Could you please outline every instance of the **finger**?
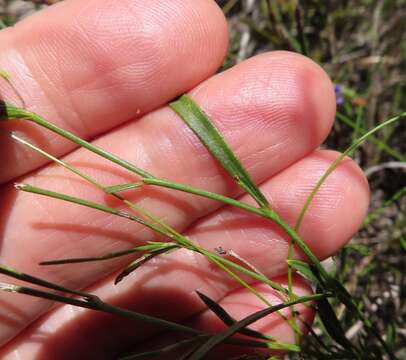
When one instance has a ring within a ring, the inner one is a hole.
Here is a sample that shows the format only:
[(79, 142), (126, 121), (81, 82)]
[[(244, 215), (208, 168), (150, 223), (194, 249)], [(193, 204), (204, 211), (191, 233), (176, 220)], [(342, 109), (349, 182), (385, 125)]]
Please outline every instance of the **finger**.
[[(314, 63), (301, 56), (280, 52), (259, 56), (205, 82), (192, 93), (195, 98), (211, 116), (239, 157), (257, 182), (262, 182), (307, 154), (321, 143), (331, 127), (335, 106), (334, 95), (329, 79)], [(13, 205), (12, 211), (5, 206), (2, 210), (4, 240), (1, 256), (3, 262), (16, 268), (75, 288), (87, 286), (109, 273), (123, 263), (122, 259), (105, 264), (95, 263), (84, 266), (38, 267), (39, 261), (55, 258), (94, 256), (125, 248), (157, 238), (138, 224), (83, 208), (27, 194), (17, 193), (5, 187), (3, 194), (4, 204)], [(184, 124), (171, 110), (164, 108), (99, 139), (96, 143), (161, 177), (231, 196), (240, 194), (238, 189)], [(219, 207), (219, 203), (183, 194), (149, 188), (136, 191), (131, 198), (166, 222), (180, 230), (184, 229), (194, 221)], [(104, 195), (58, 168), (50, 167), (23, 181), (101, 203), (106, 200)], [(128, 182), (134, 179), (97, 158), (91, 157), (81, 149), (66, 159), (107, 185)], [(48, 302), (24, 300), (23, 310), (18, 314), (9, 310), (4, 314), (2, 336), (11, 336), (49, 307)], [(15, 296), (2, 294), (3, 303), (17, 305)]]
[[(364, 174), (357, 164), (347, 157), (324, 183), (316, 195), (307, 211), (298, 233), (318, 258), (322, 260), (336, 253), (358, 230), (367, 212), (369, 203), (369, 186)], [(290, 238), (277, 224), (236, 208), (225, 207), (194, 225), (190, 235), (193, 240), (197, 241), (212, 252), (218, 247), (225, 251), (232, 250), (236, 255), (243, 254), (244, 259), (262, 271), (266, 271), (268, 276), (276, 276), (286, 273)], [(317, 150), (262, 184), (261, 188), (270, 201), (272, 207), (293, 229), (307, 199), (319, 180), (340, 154), (334, 151)], [(296, 244), (296, 257), (306, 258)], [(252, 201), (245, 195), (240, 200), (247, 203)]]
[[(116, 287), (112, 283), (114, 278), (108, 278), (92, 290), (107, 301), (125, 307), (178, 321), (204, 310), (203, 304), (194, 298), (194, 291), (198, 289), (227, 308), (236, 319), (241, 318), (255, 310), (256, 300), (243, 290), (237, 290), (238, 285), (223, 273), (204, 261), (198, 261), (189, 253), (182, 251), (171, 256), (163, 257), (151, 266), (146, 265)], [(23, 334), (8, 346), (4, 354), (33, 354), (34, 358), (39, 353), (63, 359), (66, 349), (78, 349), (78, 354), (114, 354), (115, 348), (125, 349), (156, 331), (145, 325), (136, 327), (133, 323), (83, 310), (76, 310), (68, 306), (63, 306), (54, 313), (33, 325), (28, 332)], [(364, 176), (353, 162), (347, 160), (342, 163), (321, 188), (308, 212), (302, 227), (302, 235), (315, 253), (321, 258), (333, 254), (356, 231), (366, 210), (368, 201), (368, 189)], [(288, 238), (268, 222), (258, 221), (256, 217), (251, 217), (229, 208), (218, 211), (205, 220), (189, 229), (186, 235), (199, 241), (202, 246), (211, 249), (216, 246), (232, 250), (269, 277), (286, 272), (286, 265)], [(296, 219), (301, 207), (314, 185), (338, 154), (330, 151), (317, 151), (277, 175), (262, 185), (262, 189), (272, 201), (273, 206), (291, 225)], [(286, 324), (273, 317), (259, 324), (258, 329), (287, 342), (292, 341), (292, 333)], [(220, 325), (211, 312), (207, 311), (192, 324), (209, 331), (218, 331)], [(47, 334), (48, 340), (42, 344), (33, 340), (40, 334)], [(303, 296), (303, 286), (297, 286), (294, 291)], [(313, 312), (306, 308), (305, 319), (311, 318)], [(168, 341), (165, 336), (160, 335), (159, 340)], [(94, 344), (105, 344), (102, 348)]]
[[(116, 288), (112, 283), (113, 279), (109, 278), (95, 289), (95, 293), (111, 303), (179, 321), (204, 309), (203, 304), (189, 297), (197, 289), (218, 301), (228, 294), (220, 303), (237, 319), (255, 310), (256, 303), (245, 290), (235, 290), (237, 285), (224, 274), (202, 261), (196, 262), (195, 258), (184, 252), (179, 252), (157, 262), (150, 268), (139, 269), (137, 274), (131, 275)], [(28, 333), (22, 335), (5, 350), (6, 355), (16, 351), (20, 354), (34, 354), (47, 354), (62, 359), (68, 348), (76, 348), (82, 354), (93, 354), (99, 350), (106, 354), (114, 354), (115, 348), (125, 349), (127, 343), (130, 348), (140, 336), (144, 337), (156, 330), (143, 326), (139, 332), (131, 322), (127, 323), (120, 319), (64, 306), (51, 316), (32, 326)], [(303, 223), (302, 235), (315, 253), (322, 258), (335, 252), (349, 238), (359, 225), (366, 210), (368, 201), (368, 190), (365, 178), (353, 162), (346, 160), (328, 179), (321, 188)], [(222, 209), (189, 230), (187, 235), (200, 241), (201, 245), (210, 248), (221, 245), (225, 249), (232, 249), (251, 264), (269, 276), (286, 271), (285, 261), (287, 257), (287, 239), (270, 224), (262, 222), (230, 209)], [(297, 217), (301, 206), (319, 177), (336, 157), (337, 152), (317, 151), (264, 183), (262, 189), (272, 201), (272, 205), (290, 224)], [(279, 341), (292, 342), (292, 334), (287, 324), (271, 316), (257, 328), (277, 337)], [(220, 324), (208, 310), (194, 324), (208, 331), (219, 330)], [(40, 343), (29, 340), (44, 332), (49, 336), (49, 341)], [(305, 307), (304, 318), (309, 323), (313, 312)], [(303, 295), (303, 286), (296, 286), (295, 293)], [(110, 337), (111, 329), (115, 329), (115, 337)], [(159, 335), (159, 339), (166, 341), (166, 336)], [(94, 344), (105, 344), (102, 348)], [(66, 342), (67, 336), (71, 342)]]
[[(212, 0), (193, 1), (193, 6), (186, 0), (163, 1), (159, 0), (144, 1), (140, 0), (96, 0), (90, 1), (70, 0), (44, 10), (0, 34), (0, 69), (5, 70), (24, 99), (27, 108), (36, 112), (53, 122), (87, 139), (92, 138), (118, 125), (148, 112), (191, 88), (215, 72), (222, 62), (227, 46), (227, 28), (222, 12)], [(44, 158), (23, 149), (1, 136), (0, 184), (38, 167), (46, 162)], [(73, 149), (74, 145), (49, 133), (25, 124), (18, 129), (31, 139), (56, 155), (64, 154)], [(10, 88), (2, 84), (0, 91), (2, 98), (16, 100)], [(8, 128), (15, 129), (15, 124), (9, 124)]]
[[(145, 323), (139, 323), (110, 315), (102, 314), (89, 310), (81, 309), (68, 305), (64, 305), (36, 322), (20, 335), (1, 350), (0, 354), (3, 360), (14, 360), (18, 359), (31, 360), (53, 359), (66, 360), (74, 358), (79, 360), (93, 358), (112, 360), (128, 352), (139, 352), (148, 351), (185, 339), (185, 335), (175, 331), (163, 331), (157, 328), (160, 334), (147, 340), (151, 327)], [(187, 326), (193, 326), (210, 333), (221, 332), (226, 326), (202, 303), (195, 293), (174, 295), (168, 287), (162, 289), (153, 305), (161, 305), (153, 309), (155, 313), (159, 307), (174, 308), (177, 317), (181, 314), (182, 308), (188, 312), (191, 308), (203, 312), (188, 322)], [(226, 309), (233, 318), (239, 320), (265, 307), (264, 303), (246, 289), (239, 288), (218, 299), (219, 304)], [(276, 314), (272, 314), (251, 325), (250, 328), (260, 331), (283, 342), (294, 343), (294, 335), (289, 324)], [(294, 308), (300, 315), (296, 318), (297, 324), (303, 334), (307, 333), (305, 324), (311, 325), (314, 313), (311, 307), (298, 305)], [(242, 351), (251, 353), (252, 349), (230, 346), (217, 351), (210, 354), (210, 359), (223, 359)], [(273, 306), (282, 302), (281, 297), (269, 287), (255, 283), (254, 288), (264, 296)], [(310, 294), (312, 290), (298, 277), (294, 277), (293, 292), (301, 297)], [(117, 305), (135, 308), (130, 301), (116, 301)], [(289, 319), (291, 314), (289, 309), (284, 309), (279, 312)], [(272, 279), (286, 286), (286, 278), (280, 277)], [(159, 356), (163, 359), (176, 359), (176, 352), (168, 354), (168, 357)], [(103, 291), (99, 289), (95, 292), (101, 296)], [(189, 314), (185, 313), (182, 317), (187, 318)], [(38, 342), (39, 337), (44, 340)], [(170, 315), (167, 310), (166, 315)], [(136, 295), (133, 300), (137, 299)]]
[[(226, 274), (202, 258), (184, 250), (163, 256), (153, 262), (145, 265), (116, 286), (112, 284), (115, 276), (107, 278), (90, 290), (109, 303), (176, 321), (187, 319), (205, 309), (203, 303), (190, 296), (198, 290), (218, 302), (229, 294), (239, 293), (238, 284)], [(353, 161), (345, 160), (332, 174), (321, 188), (304, 220), (301, 233), (304, 239), (320, 259), (337, 251), (352, 235), (360, 224), (368, 206), (368, 186), (362, 173)], [(226, 250), (232, 250), (242, 259), (269, 277), (286, 273), (289, 238), (269, 221), (264, 222), (239, 211), (226, 208), (218, 211), (185, 232), (188, 237), (199, 241), (202, 246), (211, 250), (219, 246)], [(111, 354), (119, 347), (130, 346), (159, 330), (145, 325), (138, 327), (131, 322), (125, 322), (121, 319), (64, 306), (48, 319), (33, 325), (28, 335), (22, 335), (7, 350), (19, 348), (31, 337), (48, 329), (46, 334), (59, 334), (47, 344), (34, 345), (28, 340), (30, 351), (58, 354), (66, 353), (66, 348), (77, 342), (82, 353), (96, 351), (98, 347), (93, 344), (105, 344), (101, 349), (105, 354)], [(264, 183), (261, 188), (272, 201), (272, 206), (290, 223), (294, 223), (302, 205), (317, 181), (338, 154), (330, 151), (316, 151)], [(283, 323), (273, 324), (277, 334), (287, 334), (281, 341), (290, 341), (292, 334)], [(196, 324), (210, 324), (204, 315)], [(104, 329), (116, 329), (114, 338)], [(73, 343), (66, 343), (66, 333)], [(302, 295), (300, 282), (297, 294)], [(241, 307), (242, 312), (250, 307)], [(213, 326), (219, 325), (214, 321)]]
[[(147, 341), (142, 341), (131, 350), (127, 354), (137, 354), (167, 347), (171, 345), (179, 345), (174, 350), (160, 354), (159, 358), (164, 360), (177, 359), (199, 346), (199, 343), (194, 342), (184, 343), (187, 339), (193, 339), (190, 335), (172, 331), (158, 334)], [(251, 324), (249, 328), (258, 331), (271, 337), (276, 341), (287, 344), (297, 344), (297, 339), (291, 324), (282, 318), (292, 320), (292, 308), (284, 308), (277, 313), (273, 313)], [(231, 317), (238, 321), (250, 315), (267, 307), (262, 300), (245, 288), (238, 288), (216, 302), (227, 311)], [(254, 359), (261, 358), (266, 354), (283, 356), (283, 351), (272, 350), (261, 348), (246, 347), (231, 345), (220, 345), (211, 350), (207, 357), (211, 359), (238, 359), (243, 355), (252, 355)], [(210, 310), (205, 307), (205, 310), (187, 323), (187, 324), (211, 334), (217, 334), (227, 329), (223, 322)], [(294, 305), (294, 310), (296, 314), (295, 322), (299, 330), (301, 340), (308, 333), (308, 329), (312, 324), (314, 316), (313, 302)], [(273, 305), (277, 305), (287, 301), (282, 299), (280, 295), (266, 285), (253, 283), (252, 287)], [(311, 295), (311, 289), (302, 278), (294, 275), (292, 288), (294, 293), (301, 297)], [(287, 278), (282, 276), (271, 279), (287, 288)], [(184, 346), (179, 346), (183, 342)]]
[[(116, 287), (113, 284), (113, 278), (108, 278), (93, 291), (107, 301), (128, 308), (177, 321), (187, 318), (203, 309), (202, 303), (190, 300), (190, 295), (197, 289), (216, 300), (235, 290), (237, 284), (205, 261), (200, 260), (183, 251), (161, 259), (150, 267), (140, 269)], [(62, 356), (66, 351), (66, 347), (75, 348), (83, 354), (100, 350), (105, 354), (113, 354), (116, 348), (125, 349), (125, 343), (130, 347), (140, 338), (154, 333), (157, 329), (140, 326), (138, 331), (133, 323), (123, 323), (123, 319), (76, 310), (65, 306), (55, 314), (32, 326), (28, 333), (22, 335), (5, 350), (6, 355), (15, 351), (33, 354), (41, 353)], [(355, 231), (361, 221), (367, 207), (368, 199), (368, 189), (364, 178), (355, 164), (347, 160), (335, 171), (320, 190), (303, 223), (302, 235), (315, 253), (320, 257), (330, 255), (337, 250)], [(187, 233), (190, 238), (199, 239), (202, 246), (210, 249), (214, 246), (221, 246), (225, 249), (232, 249), (242, 258), (253, 266), (269, 276), (286, 272), (287, 244), (287, 237), (269, 223), (258, 222), (256, 218), (241, 218), (241, 213), (235, 213), (230, 209), (222, 209), (204, 221), (191, 228)], [(261, 189), (272, 199), (273, 206), (289, 221), (297, 216), (300, 206), (296, 203), (302, 203), (320, 176), (338, 154), (332, 152), (318, 151), (293, 165), (264, 184)], [(52, 340), (40, 344), (29, 339), (37, 337), (37, 333), (44, 333), (44, 328)], [(272, 322), (275, 327), (272, 333), (284, 334), (286, 329), (285, 324)], [(111, 332), (104, 329), (115, 329), (115, 337), (110, 336)], [(71, 342), (66, 342), (67, 333)], [(75, 347), (69, 345), (80, 343)], [(292, 334), (288, 330), (287, 337)], [(105, 344), (101, 348), (97, 344)]]

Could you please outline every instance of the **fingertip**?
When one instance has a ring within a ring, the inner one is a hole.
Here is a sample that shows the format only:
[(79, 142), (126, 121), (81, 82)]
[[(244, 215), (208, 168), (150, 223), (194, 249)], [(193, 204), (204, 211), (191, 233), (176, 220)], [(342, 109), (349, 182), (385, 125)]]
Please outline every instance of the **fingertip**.
[[(285, 51), (274, 51), (257, 55), (211, 78), (194, 89), (191, 94), (205, 111), (213, 119), (225, 118), (224, 123), (216, 124), (231, 143), (233, 134), (238, 135), (243, 126), (259, 130), (268, 136), (264, 137), (266, 144), (257, 139), (255, 143), (260, 147), (268, 146), (271, 142), (273, 147), (290, 148), (292, 152), (303, 155), (309, 153), (319, 146), (326, 138), (333, 124), (335, 111), (335, 97), (332, 84), (326, 73), (313, 61), (301, 55)], [(210, 94), (217, 93), (222, 94), (216, 98)], [(279, 162), (280, 158), (274, 158), (274, 162)], [(236, 143), (236, 148), (243, 145)], [(244, 137), (244, 146), (247, 141)], [(284, 161), (286, 166), (290, 164)]]
[[(15, 26), (0, 33), (0, 68), (9, 73), (15, 87), (24, 99), (24, 107), (85, 139), (94, 138), (128, 121), (132, 121), (157, 108), (192, 88), (215, 73), (222, 63), (227, 51), (228, 35), (226, 20), (219, 7), (211, 0), (170, 0), (120, 0), (71, 0), (57, 4), (26, 18)], [(13, 178), (33, 170), (46, 163), (46, 159), (37, 154), (31, 156), (30, 161), (17, 162), (16, 159), (27, 156), (27, 150), (11, 143), (3, 146), (2, 161), (10, 165), (5, 173), (0, 167), (0, 183), (5, 183)], [(30, 134), (30, 139), (40, 144), (56, 156), (68, 153), (76, 146), (65, 139), (45, 133), (40, 129), (33, 132), (33, 126), (23, 124), (24, 131)], [(9, 101), (15, 99), (15, 92), (7, 85), (5, 91), (0, 81), (1, 96)]]
[(299, 64), (303, 67), (302, 74), (302, 80), (303, 91), (306, 95), (304, 100), (308, 102), (313, 110), (318, 121), (318, 125), (319, 139), (323, 142), (330, 132), (335, 119), (336, 107), (336, 101), (333, 83), (332, 82), (329, 76), (321, 66), (311, 59), (298, 53), (290, 53), (290, 56), (296, 57)]
[[(324, 259), (334, 254), (348, 242), (360, 228), (368, 211), (370, 195), (368, 181), (362, 170), (352, 158), (345, 157), (325, 180), (316, 194), (303, 223), (301, 235), (308, 240), (312, 248), (320, 259)], [(314, 162), (313, 173), (307, 176), (314, 178), (312, 189), (314, 185), (325, 173), (331, 165), (342, 153), (331, 150), (317, 150), (309, 156), (309, 160), (303, 159), (303, 167), (308, 167), (307, 161)], [(315, 237), (315, 223), (317, 223), (317, 234)]]
[(328, 135), (332, 127), (334, 121), (336, 109), (336, 102), (333, 83), (328, 75), (322, 67), (310, 58), (298, 53), (286, 51), (276, 51), (271, 53), (275, 60), (279, 59), (280, 66), (285, 66), (287, 71), (291, 72), (290, 76), (294, 83), (292, 88), (297, 90), (297, 99), (301, 106), (295, 106), (303, 110), (302, 118), (311, 117), (309, 121), (313, 126), (314, 137), (317, 143), (322, 143)]

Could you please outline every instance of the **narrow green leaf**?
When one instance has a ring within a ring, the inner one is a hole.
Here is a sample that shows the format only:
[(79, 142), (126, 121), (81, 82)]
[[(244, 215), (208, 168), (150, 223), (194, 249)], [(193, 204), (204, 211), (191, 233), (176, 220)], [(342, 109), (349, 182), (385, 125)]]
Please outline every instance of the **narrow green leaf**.
[(6, 72), (5, 71), (0, 69), (0, 78), (4, 79), (5, 81), (10, 82), (10, 75)]
[(400, 239), (400, 244), (403, 250), (406, 251), (406, 236), (401, 236)]
[(86, 308), (92, 308), (92, 307), (89, 301), (76, 299), (48, 292), (41, 290), (28, 287), (24, 286), (17, 285), (4, 283), (0, 283), (0, 289), (1, 291), (18, 293), (41, 298), (58, 302), (63, 302), (61, 303), (69, 304)]
[[(80, 296), (84, 299), (78, 299), (19, 285), (4, 283), (0, 283), (0, 291), (19, 293), (34, 297), (55, 301), (60, 303), (67, 304), (115, 315), (137, 321), (145, 322), (159, 326), (169, 330), (177, 331), (194, 335), (208, 338), (210, 335), (202, 331), (155, 317), (139, 313), (122, 308), (114, 306), (104, 302), (95, 295), (62, 287), (56, 284), (51, 283), (45, 280), (40, 279), (27, 274), (21, 273), (4, 265), (0, 265), (0, 272), (11, 277), (22, 280), (27, 282), (74, 295)], [(242, 346), (249, 346), (263, 348), (265, 347), (263, 343), (255, 340), (237, 339), (229, 339), (226, 343)]]
[(114, 282), (114, 284), (118, 284), (120, 282), (127, 276), (137, 269), (143, 264), (147, 262), (155, 257), (159, 255), (179, 248), (179, 245), (175, 244), (176, 245), (166, 245), (166, 246), (152, 252), (144, 255), (129, 264), (116, 278)]
[(152, 242), (150, 244), (115, 252), (96, 257), (74, 258), (70, 258), (55, 260), (44, 261), (39, 264), (46, 266), (53, 265), (58, 265), (76, 263), (99, 261), (107, 260), (132, 254), (136, 252), (141, 252), (145, 251), (147, 252), (154, 251), (159, 248), (166, 247), (172, 243)]
[[(403, 155), (397, 152), (396, 150), (389, 146), (384, 142), (380, 140), (373, 136), (371, 136), (369, 140), (382, 150), (384, 151), (395, 159), (401, 161), (406, 161), (406, 157)], [(338, 119), (355, 130), (356, 128), (357, 130), (357, 124), (352, 120), (343, 114), (337, 111), (336, 115), (337, 119)], [(366, 132), (365, 128), (359, 127), (357, 132)]]
[(10, 267), (0, 264), (0, 273), (12, 278), (16, 279), (46, 288), (71, 294), (81, 296), (86, 298), (90, 296), (89, 294), (83, 292), (70, 289), (61, 286), (28, 274), (20, 272)]
[[(212, 337), (205, 343), (200, 347), (197, 350), (190, 358), (189, 360), (199, 360), (204, 359), (208, 352), (218, 345), (244, 328), (264, 317), (282, 309), (290, 306), (305, 302), (317, 300), (327, 297), (327, 294), (314, 294), (316, 295), (305, 296), (292, 301), (287, 302), (264, 309), (254, 313), (245, 318), (231, 326), (226, 330)], [(269, 348), (270, 344), (266, 344)], [(287, 344), (290, 346), (291, 344)]]
[(182, 119), (199, 138), (211, 153), (220, 163), (227, 172), (235, 179), (238, 184), (254, 198), (261, 207), (269, 207), (268, 201), (253, 181), (240, 162), (232, 151), (219, 131), (212, 123), (209, 118), (189, 96), (184, 95), (177, 100), (171, 103), (170, 106)]
[(317, 274), (317, 269), (313, 266), (312, 266), (305, 262), (298, 260), (287, 260), (288, 265), (299, 272), (301, 274), (308, 280), (313, 283), (316, 284), (320, 282), (320, 280)]
[(269, 349), (276, 350), (288, 351), (293, 352), (300, 352), (301, 349), (299, 345), (287, 343), (274, 341), (275, 342), (268, 342), (267, 344)]
[(297, 232), (301, 225), (309, 207), (319, 190), (322, 185), (335, 169), (337, 168), (344, 158), (376, 132), (387, 126), (396, 122), (406, 117), (406, 112), (399, 115), (389, 119), (377, 126), (367, 132), (357, 140), (352, 143), (344, 152), (333, 161), (329, 167), (321, 177), (317, 183), (312, 190), (305, 203), (300, 213), (295, 226), (295, 229)]
[(393, 349), (394, 349), (397, 342), (397, 326), (395, 321), (393, 320), (391, 321), (390, 321), (387, 327), (386, 333), (386, 337), (388, 345), (389, 346)]
[(343, 329), (341, 325), (328, 300), (326, 299), (322, 299), (318, 301), (318, 314), (326, 330), (331, 337), (333, 339), (345, 349), (352, 349), (353, 345), (351, 343), (346, 337)]
[(89, 262), (100, 261), (107, 260), (132, 254), (139, 251), (136, 247), (131, 249), (125, 250), (111, 253), (97, 257), (72, 258), (68, 258), (56, 260), (43, 261), (39, 264), (43, 266), (69, 264)]
[(15, 120), (30, 121), (57, 134), (66, 139), (118, 165), (144, 178), (154, 177), (144, 170), (137, 167), (127, 161), (116, 156), (111, 153), (96, 146), (86, 141), (74, 134), (57, 126), (46, 120), (37, 114), (4, 102), (0, 102), (0, 120)]
[(175, 248), (179, 246), (179, 245), (174, 243), (168, 242), (163, 242), (151, 241), (144, 245), (139, 246), (136, 248), (138, 251), (151, 252), (156, 251), (165, 248)]
[(359, 310), (354, 302), (352, 297), (351, 295), (347, 290), (339, 281), (332, 277), (328, 280), (327, 286), (330, 291), (334, 292), (339, 299), (347, 308), (347, 310), (351, 312), (354, 317), (358, 317), (359, 313), (360, 314)]
[(161, 356), (164, 356), (173, 351), (180, 348), (194, 343), (203, 340), (208, 337), (205, 335), (197, 335), (197, 336), (180, 341), (158, 349), (140, 353), (130, 355), (119, 358), (119, 360), (132, 360), (145, 359), (149, 359)]
[[(228, 326), (234, 325), (237, 321), (219, 304), (210, 298), (206, 295), (198, 291), (196, 292), (200, 298), (211, 311), (221, 320)], [(238, 332), (245, 335), (254, 337), (266, 340), (271, 340), (270, 338), (259, 332), (248, 328), (243, 328)]]
[(15, 184), (15, 188), (18, 190), (45, 196), (73, 203), (111, 214), (119, 216), (138, 223), (147, 227), (161, 235), (168, 236), (168, 233), (162, 229), (162, 228), (144, 220), (138, 217), (118, 209), (111, 208), (101, 204), (96, 203), (83, 199), (79, 198), (56, 192), (51, 191), (33, 186), (28, 184)]

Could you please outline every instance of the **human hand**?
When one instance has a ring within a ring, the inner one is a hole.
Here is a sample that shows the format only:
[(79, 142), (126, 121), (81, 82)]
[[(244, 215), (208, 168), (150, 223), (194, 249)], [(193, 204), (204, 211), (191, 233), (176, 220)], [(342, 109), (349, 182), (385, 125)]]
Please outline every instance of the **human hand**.
[[(69, 0), (35, 15), (0, 34), (0, 67), (10, 74), (28, 109), (73, 132), (122, 157), (157, 176), (238, 198), (246, 198), (182, 121), (164, 103), (187, 91), (211, 117), (244, 165), (269, 199), (273, 208), (290, 224), (294, 224), (307, 196), (319, 178), (337, 156), (335, 152), (317, 149), (329, 132), (334, 118), (335, 98), (330, 80), (316, 64), (301, 56), (285, 52), (267, 53), (248, 60), (221, 74), (213, 75), (225, 56), (228, 38), (224, 17), (213, 1), (159, 0), (87, 1)], [(116, 203), (62, 169), (45, 163), (44, 159), (2, 136), (0, 172), (2, 206), (0, 224), (2, 242), (1, 262), (17, 269), (71, 288), (88, 288), (107, 302), (137, 311), (196, 326), (209, 331), (221, 329), (219, 321), (194, 294), (198, 290), (216, 300), (238, 320), (264, 306), (259, 300), (201, 257), (187, 251), (176, 251), (140, 268), (118, 285), (113, 285), (113, 272), (126, 264), (129, 259), (53, 267), (39, 267), (42, 260), (102, 255), (156, 239), (154, 235), (139, 225), (85, 208), (15, 191), (11, 183), (17, 180), (99, 202)], [(113, 359), (130, 349), (146, 349), (171, 340), (174, 335), (149, 326), (66, 305), (55, 309), (50, 302), (21, 295), (1, 293), (0, 327), (1, 359)], [(134, 190), (132, 199), (210, 250), (220, 247), (232, 250), (274, 280), (286, 285), (288, 237), (273, 223), (205, 199), (155, 188)], [(331, 175), (321, 189), (306, 216), (300, 233), (321, 260), (338, 251), (358, 228), (366, 211), (369, 196), (367, 183), (360, 169), (347, 159)], [(0, 126), (20, 132), (43, 148), (67, 160), (99, 180), (112, 185), (134, 181), (127, 173), (55, 136), (28, 124), (7, 123)], [(283, 341), (294, 341), (290, 326), (275, 315), (266, 318), (252, 326)], [(269, 288), (253, 283), (254, 287), (275, 303), (281, 300)], [(302, 295), (311, 291), (303, 281), (296, 277), (294, 291)], [(310, 323), (314, 314), (310, 308), (298, 307), (304, 319)], [(14, 96), (3, 92), (5, 98)]]

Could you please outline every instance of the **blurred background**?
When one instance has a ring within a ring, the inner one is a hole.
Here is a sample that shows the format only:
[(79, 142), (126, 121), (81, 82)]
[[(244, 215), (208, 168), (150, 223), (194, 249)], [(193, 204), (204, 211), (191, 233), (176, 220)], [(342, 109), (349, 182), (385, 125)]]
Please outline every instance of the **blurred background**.
[[(351, 0), (333, 1), (311, 0), (218, 0), (228, 20), (230, 32), (230, 49), (223, 68), (227, 68), (258, 53), (279, 49), (298, 52), (310, 57), (325, 69), (334, 82), (337, 100), (337, 118), (332, 133), (325, 143), (326, 147), (343, 150), (364, 133), (389, 118), (406, 111), (406, 0)], [(346, 287), (358, 302), (361, 309), (391, 347), (399, 359), (406, 359), (406, 215), (406, 118), (391, 126), (386, 127), (355, 151), (352, 156), (365, 171), (370, 182), (372, 198), (369, 215), (359, 232), (339, 255), (327, 261), (326, 265)], [(0, 27), (10, 26), (30, 14), (59, 0), (0, 0)], [(355, 320), (338, 304), (335, 309), (349, 340), (356, 342), (361, 341), (366, 345), (365, 353), (379, 351), (379, 346), (371, 339), (365, 338), (361, 323)], [(287, 357), (308, 359), (327, 358), (319, 349), (336, 346), (317, 319), (313, 336), (309, 337), (302, 354)]]

